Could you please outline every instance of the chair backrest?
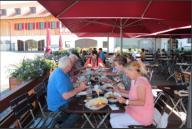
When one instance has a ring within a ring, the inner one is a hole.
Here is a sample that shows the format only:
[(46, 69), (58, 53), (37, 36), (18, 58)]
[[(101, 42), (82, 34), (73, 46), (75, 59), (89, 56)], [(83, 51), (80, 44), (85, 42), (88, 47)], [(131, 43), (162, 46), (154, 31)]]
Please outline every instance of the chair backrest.
[(147, 75), (149, 80), (151, 81), (153, 76), (153, 71), (154, 73), (153, 67), (147, 67)]
[(176, 85), (180, 86), (183, 85), (184, 85), (182, 73), (178, 71), (175, 71), (175, 75)]
[(25, 93), (21, 95), (16, 98), (10, 102), (10, 105), (12, 109), (17, 120), (18, 124), (20, 128), (23, 128), (24, 124), (26, 121), (25, 117), (30, 116), (32, 117), (32, 122), (35, 118), (34, 115), (32, 111), (32, 106), (30, 102), (30, 100), (28, 94)]
[(183, 73), (184, 81), (184, 85), (188, 87), (190, 83), (190, 75), (185, 73)]
[(35, 99), (37, 103), (44, 118), (46, 118), (46, 116), (43, 108), (44, 106), (43, 105), (47, 106), (46, 99), (46, 90), (45, 83), (43, 82), (39, 83), (34, 89), (35, 95)]
[[(163, 93), (158, 93), (161, 94), (157, 100), (154, 107), (155, 107), (154, 118), (153, 123), (156, 127), (160, 127), (160, 128), (164, 126), (167, 126), (168, 120), (168, 114), (165, 112), (167, 100), (168, 100), (165, 94)], [(166, 116), (166, 120), (164, 121), (164, 119)], [(166, 122), (164, 123), (162, 122)]]
[(42, 98), (40, 97), (46, 97), (46, 89), (45, 84), (46, 83), (42, 82), (38, 84), (34, 89), (36, 99), (39, 100)]

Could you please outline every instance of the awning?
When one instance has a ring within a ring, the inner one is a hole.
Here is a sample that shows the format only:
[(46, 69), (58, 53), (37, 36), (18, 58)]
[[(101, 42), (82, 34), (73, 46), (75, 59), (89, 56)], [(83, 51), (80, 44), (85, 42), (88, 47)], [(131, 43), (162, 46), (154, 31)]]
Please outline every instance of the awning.
[(123, 32), (122, 36), (127, 37), (133, 37), (136, 35), (153, 33), (178, 27), (187, 26), (191, 25), (191, 1), (176, 1), (144, 0), (140, 1), (134, 0), (89, 0), (64, 0), (66, 1), (57, 0), (51, 1), (39, 0), (40, 3), (50, 12), (56, 17), (72, 32), (80, 36), (108, 36), (119, 37), (120, 33), (121, 23), (122, 23)]

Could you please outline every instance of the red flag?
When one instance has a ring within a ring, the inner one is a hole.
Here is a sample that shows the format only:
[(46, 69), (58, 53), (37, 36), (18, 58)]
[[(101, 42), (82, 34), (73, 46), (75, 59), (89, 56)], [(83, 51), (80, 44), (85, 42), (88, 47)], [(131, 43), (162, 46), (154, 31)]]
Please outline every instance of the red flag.
[(28, 23), (25, 23), (25, 30), (28, 30)]
[(49, 54), (51, 54), (51, 40), (50, 29), (47, 29), (46, 42), (46, 52)]
[(63, 48), (62, 36), (60, 32), (59, 41), (59, 50), (62, 50)]

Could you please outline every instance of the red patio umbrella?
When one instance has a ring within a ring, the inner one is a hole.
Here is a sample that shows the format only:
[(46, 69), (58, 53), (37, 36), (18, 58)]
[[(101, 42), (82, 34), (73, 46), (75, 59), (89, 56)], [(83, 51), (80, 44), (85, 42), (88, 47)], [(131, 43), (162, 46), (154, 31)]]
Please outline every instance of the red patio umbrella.
[(63, 47), (62, 36), (60, 32), (59, 41), (59, 50), (63, 50)]
[(47, 29), (46, 40), (46, 53), (51, 54), (51, 40), (50, 29)]
[(122, 37), (134, 37), (138, 35), (142, 35), (154, 33), (161, 31), (168, 30), (168, 29), (191, 25), (191, 1), (183, 0), (179, 1), (151, 0), (144, 0), (140, 1), (134, 0), (64, 0), (66, 1), (57, 0), (51, 1), (39, 0), (40, 3), (49, 11), (63, 23), (71, 32), (76, 34), (79, 36), (87, 36), (102, 35), (106, 37), (105, 35), (112, 37), (121, 37), (121, 49), (123, 42)]
[(191, 24), (191, 1), (183, 1), (185, 0), (178, 1), (144, 0), (140, 1), (134, 0), (64, 0), (66, 1), (56, 0), (52, 1), (38, 0), (42, 5), (56, 17), (72, 32), (78, 34), (78, 36), (94, 35), (101, 35), (105, 34), (111, 36), (119, 37), (121, 32), (120, 30), (121, 26), (120, 24), (122, 23), (122, 32), (123, 32), (122, 36), (129, 37), (133, 36), (132, 32), (133, 33), (138, 34), (144, 33), (142, 34), (148, 34), (157, 32), (169, 29), (178, 27), (187, 26)]
[[(192, 13), (191, 0), (141, 0), (143, 1), (135, 0), (62, 0), (64, 1), (58, 0), (51, 1), (47, 0), (38, 0), (44, 7), (56, 17), (61, 20), (64, 25), (72, 32), (78, 34), (79, 36), (96, 35), (101, 35), (101, 36), (105, 34), (111, 36), (118, 36), (120, 37), (125, 36), (129, 37), (139, 35), (155, 33), (161, 31), (168, 30), (168, 29), (191, 25), (191, 17)], [(191, 96), (189, 102), (190, 106), (189, 113), (191, 113)], [(191, 128), (191, 120), (190, 123), (187, 127)], [(122, 39), (121, 41), (121, 47), (122, 45)], [(191, 114), (187, 115), (191, 117)], [(190, 94), (192, 91), (190, 89)]]

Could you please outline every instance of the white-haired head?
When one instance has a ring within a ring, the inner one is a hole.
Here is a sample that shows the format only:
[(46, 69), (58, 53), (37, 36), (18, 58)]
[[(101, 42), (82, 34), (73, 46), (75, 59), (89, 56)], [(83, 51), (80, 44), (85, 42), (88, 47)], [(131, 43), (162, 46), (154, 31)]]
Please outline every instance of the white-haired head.
[(76, 61), (77, 63), (77, 61), (79, 58), (74, 54), (70, 54), (69, 57), (73, 65)]
[(59, 68), (65, 69), (69, 66), (71, 66), (71, 61), (68, 56), (63, 56), (65, 57), (61, 57), (59, 60), (58, 65)]

